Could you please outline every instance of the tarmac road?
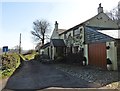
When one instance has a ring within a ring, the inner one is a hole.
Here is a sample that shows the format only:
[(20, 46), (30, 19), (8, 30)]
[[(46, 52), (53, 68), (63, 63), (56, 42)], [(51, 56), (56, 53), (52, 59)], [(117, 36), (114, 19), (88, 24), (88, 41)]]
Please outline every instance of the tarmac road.
[(47, 88), (51, 87), (55, 87), (70, 88), (88, 88), (99, 87), (98, 85), (91, 83), (88, 82), (79, 78), (77, 78), (61, 71), (57, 69), (55, 69), (53, 65), (55, 64), (42, 64), (39, 62), (35, 60), (31, 60), (33, 61), (25, 61), (23, 62), (21, 67), (14, 72), (14, 73), (9, 79), (4, 89), (3, 90), (3, 91), (7, 89), (12, 90), (23, 90), (21, 91), (26, 90), (38, 90)]

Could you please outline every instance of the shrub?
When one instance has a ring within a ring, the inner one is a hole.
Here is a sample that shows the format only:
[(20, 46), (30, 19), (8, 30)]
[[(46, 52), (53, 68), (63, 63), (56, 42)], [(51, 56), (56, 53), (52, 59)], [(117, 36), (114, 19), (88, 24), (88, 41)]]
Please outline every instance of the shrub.
[(64, 62), (67, 63), (71, 63), (69, 64), (74, 63), (78, 63), (82, 65), (82, 63), (84, 59), (84, 57), (82, 53), (71, 53), (67, 54), (64, 58)]
[(35, 60), (39, 60), (40, 58), (40, 54), (36, 54), (34, 58)]
[(54, 63), (61, 63), (62, 62), (63, 64), (64, 60), (64, 56), (57, 56), (59, 57), (55, 57)]
[(14, 53), (12, 54), (8, 54), (4, 55), (4, 53), (1, 58), (2, 62), (2, 68), (1, 66), (2, 76), (10, 76), (14, 70), (18, 67), (19, 67), (20, 63), (20, 58), (18, 54)]

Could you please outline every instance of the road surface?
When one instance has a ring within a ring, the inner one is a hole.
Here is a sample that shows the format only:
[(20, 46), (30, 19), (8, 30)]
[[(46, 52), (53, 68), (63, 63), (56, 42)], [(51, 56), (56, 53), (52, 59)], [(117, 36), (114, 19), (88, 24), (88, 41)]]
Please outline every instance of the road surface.
[(51, 87), (55, 87), (72, 88), (85, 88), (100, 87), (92, 83), (90, 83), (86, 81), (79, 78), (77, 78), (61, 71), (57, 69), (56, 70), (54, 66), (52, 65), (54, 64), (42, 64), (39, 62), (34, 60), (32, 61), (25, 61), (23, 62), (21, 67), (14, 72), (14, 73), (9, 79), (3, 91), (6, 89), (17, 90), (29, 89), (30, 90), (38, 90), (47, 88)]

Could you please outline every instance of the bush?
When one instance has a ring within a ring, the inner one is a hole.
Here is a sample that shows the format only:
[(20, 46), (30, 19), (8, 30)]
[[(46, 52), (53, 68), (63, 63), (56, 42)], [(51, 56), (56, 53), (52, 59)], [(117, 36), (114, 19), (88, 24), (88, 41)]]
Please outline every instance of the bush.
[(78, 63), (82, 65), (82, 63), (84, 59), (84, 57), (82, 53), (71, 53), (67, 54), (64, 58), (64, 62), (67, 63), (71, 63), (69, 64), (73, 63), (71, 64), (75, 63)]
[(14, 53), (12, 54), (8, 54), (4, 55), (4, 53), (1, 58), (2, 62), (2, 68), (1, 66), (2, 76), (10, 76), (14, 70), (18, 67), (19, 67), (20, 63), (20, 58), (18, 54)]
[(57, 56), (59, 57), (55, 57), (54, 63), (63, 63), (64, 61), (64, 56)]
[(40, 58), (40, 54), (36, 54), (34, 58), (35, 60), (39, 60)]

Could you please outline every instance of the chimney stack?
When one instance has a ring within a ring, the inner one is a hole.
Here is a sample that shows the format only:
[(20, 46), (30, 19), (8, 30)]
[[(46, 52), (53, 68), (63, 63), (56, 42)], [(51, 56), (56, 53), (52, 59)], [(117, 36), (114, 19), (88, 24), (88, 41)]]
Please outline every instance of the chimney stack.
[(103, 12), (103, 7), (101, 7), (101, 3), (100, 2), (98, 9), (98, 14)]
[(58, 28), (58, 24), (56, 20), (55, 22), (55, 29), (57, 32)]

